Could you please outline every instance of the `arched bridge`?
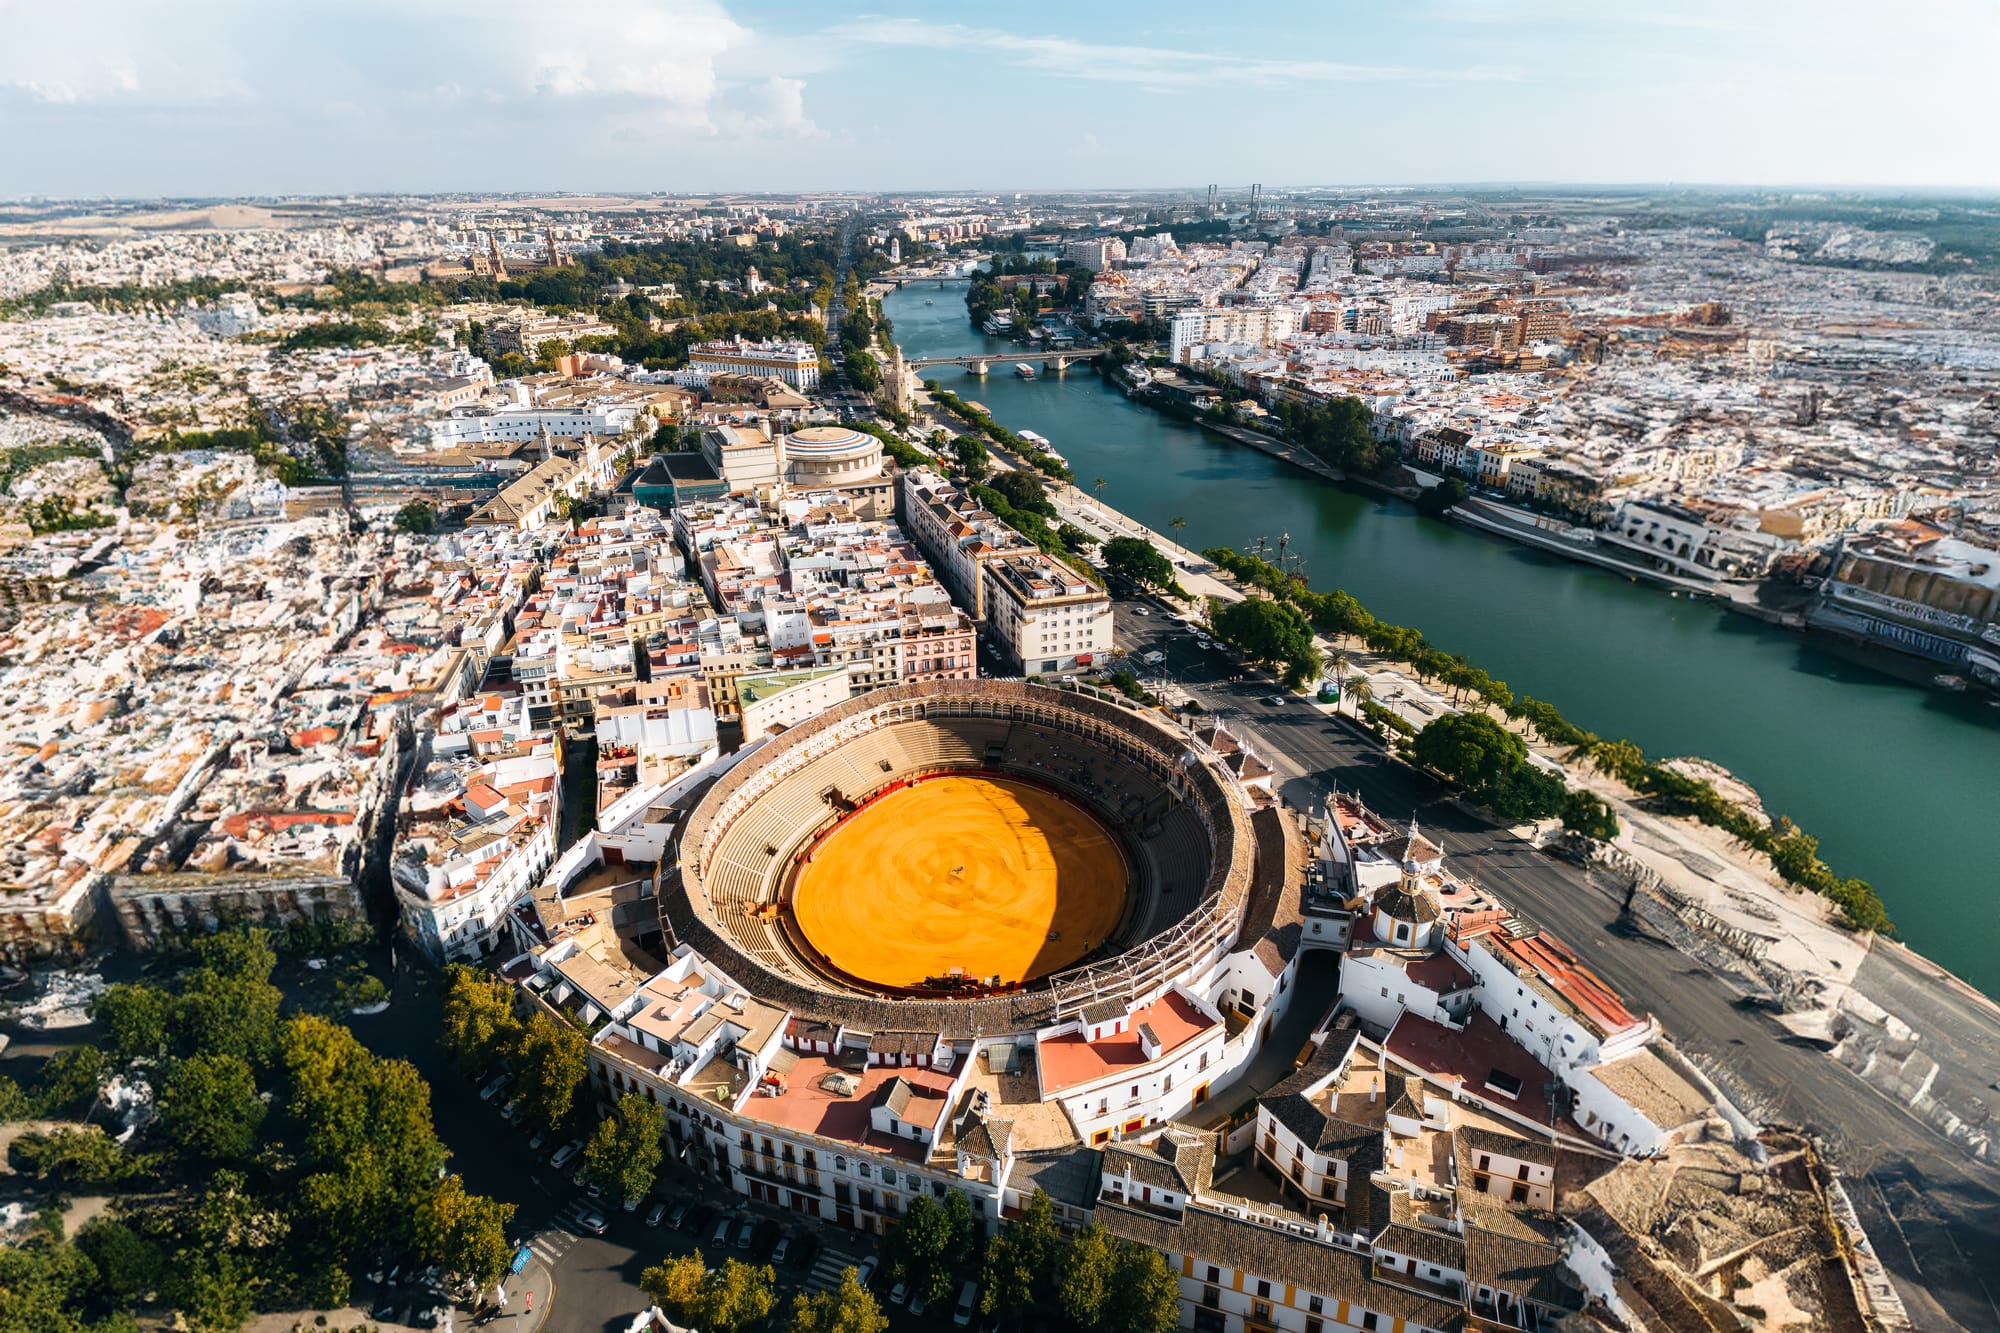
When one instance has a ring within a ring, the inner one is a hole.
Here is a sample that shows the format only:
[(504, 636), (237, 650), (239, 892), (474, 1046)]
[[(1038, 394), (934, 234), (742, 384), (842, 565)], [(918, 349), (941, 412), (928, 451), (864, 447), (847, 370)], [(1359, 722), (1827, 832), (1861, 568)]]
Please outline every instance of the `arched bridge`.
[(950, 357), (912, 358), (905, 363), (913, 371), (940, 365), (953, 365), (962, 367), (975, 376), (986, 376), (994, 363), (1039, 362), (1046, 371), (1061, 374), (1077, 361), (1090, 359), (1107, 351), (1106, 347), (1068, 348), (1060, 351), (1033, 351), (1025, 349), (1017, 353), (992, 353)]

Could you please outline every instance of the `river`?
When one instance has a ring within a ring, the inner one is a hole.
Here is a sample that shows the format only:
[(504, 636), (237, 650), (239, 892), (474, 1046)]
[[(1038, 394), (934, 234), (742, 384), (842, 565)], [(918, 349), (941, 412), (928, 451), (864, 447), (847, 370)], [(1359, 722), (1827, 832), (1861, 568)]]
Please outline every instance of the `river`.
[(999, 353), (992, 375), (982, 382), (951, 366), (926, 372), (943, 386), (986, 405), (1005, 427), (1038, 430), (1070, 461), (1086, 491), (1101, 476), (1105, 501), (1160, 532), (1180, 515), (1182, 545), (1246, 547), (1287, 534), (1314, 587), (1345, 589), (1381, 618), (1411, 626), (1598, 734), (1629, 737), (1654, 756), (1699, 755), (1722, 764), (1760, 792), (1770, 813), (1784, 813), (1820, 839), (1822, 855), (1838, 872), (1873, 882), (1907, 943), (1990, 995), (2000, 996), (2000, 712), (1977, 698), (1918, 689), (1791, 632), (1472, 531), (1416, 516), (1410, 506), (1334, 486), (1270, 457), (1132, 403), (1088, 369), (1026, 381), (1014, 377), (1008, 344), (981, 336), (965, 319), (964, 284), (906, 286), (888, 296), (884, 307), (905, 356)]

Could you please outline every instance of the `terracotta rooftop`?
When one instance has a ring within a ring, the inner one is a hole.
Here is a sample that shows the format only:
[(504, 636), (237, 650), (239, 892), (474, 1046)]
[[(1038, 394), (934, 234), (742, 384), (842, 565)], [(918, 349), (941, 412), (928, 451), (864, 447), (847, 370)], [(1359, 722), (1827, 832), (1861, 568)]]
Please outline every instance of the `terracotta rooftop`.
[(1511, 1040), (1484, 1011), (1476, 1010), (1462, 1033), (1409, 1012), (1401, 1014), (1383, 1046), (1388, 1054), (1447, 1086), (1454, 1084), (1497, 1107), (1503, 1107), (1539, 1125), (1551, 1124), (1551, 1109), (1545, 1089), (1554, 1077), (1523, 1048)]
[(1067, 1034), (1038, 1043), (1041, 1084), (1048, 1096), (1148, 1062), (1136, 1031), (1141, 1024), (1149, 1026), (1159, 1039), (1162, 1056), (1168, 1055), (1217, 1025), (1177, 992), (1170, 991), (1145, 1008), (1133, 1013), (1127, 1030), (1092, 1043), (1079, 1034)]
[(1628, 1010), (1614, 990), (1586, 966), (1569, 947), (1547, 932), (1519, 940), (1506, 931), (1494, 930), (1482, 937), (1487, 947), (1518, 970), (1538, 974), (1555, 993), (1574, 1007), (1579, 1017), (1595, 1029), (1600, 1037), (1634, 1026), (1640, 1021)]
[[(861, 1070), (850, 1070), (821, 1056), (801, 1054), (785, 1078), (786, 1092), (776, 1097), (752, 1095), (742, 1107), (742, 1116), (779, 1127), (864, 1146), (920, 1162), (927, 1156), (925, 1145), (873, 1132), (870, 1128), (870, 1110), (878, 1104), (884, 1087), (901, 1078), (913, 1100), (926, 1101), (935, 1097), (941, 1105), (953, 1084), (952, 1076), (923, 1068), (878, 1066)], [(845, 1074), (859, 1084), (850, 1096), (820, 1086), (828, 1074)], [(920, 1121), (923, 1115), (912, 1110), (908, 1118)]]

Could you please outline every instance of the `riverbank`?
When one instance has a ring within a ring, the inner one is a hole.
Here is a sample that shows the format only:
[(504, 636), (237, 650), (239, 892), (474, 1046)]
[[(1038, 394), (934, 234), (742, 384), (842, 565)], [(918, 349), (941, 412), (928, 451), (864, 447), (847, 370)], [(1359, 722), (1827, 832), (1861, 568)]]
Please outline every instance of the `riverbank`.
[[(1599, 734), (1628, 737), (1650, 753), (1708, 755), (1760, 792), (1772, 813), (1788, 815), (1819, 837), (1823, 859), (1878, 886), (1903, 939), (1978, 988), (2000, 994), (2000, 959), (1965, 922), (1984, 919), (1992, 866), (2000, 863), (2000, 824), (1989, 817), (1991, 775), (2000, 759), (2000, 712), (1976, 697), (1908, 687), (1911, 666), (1817, 634), (1801, 634), (1755, 609), (1690, 596), (1668, 597), (1626, 576), (1458, 524), (1414, 521), (1409, 505), (1375, 490), (1332, 478), (1133, 401), (1104, 378), (956, 380), (944, 371), (945, 383), (981, 399), (1001, 422), (1047, 435), (1072, 463), (1083, 490), (1194, 552), (1213, 547), (1272, 551), (1285, 539), (1288, 565), (1318, 589), (1343, 588), (1383, 619), (1423, 628), (1432, 643), (1475, 662), (1517, 692), (1553, 701), (1577, 724)], [(905, 355), (968, 355), (1000, 348), (967, 325), (961, 303), (907, 289), (888, 300)]]

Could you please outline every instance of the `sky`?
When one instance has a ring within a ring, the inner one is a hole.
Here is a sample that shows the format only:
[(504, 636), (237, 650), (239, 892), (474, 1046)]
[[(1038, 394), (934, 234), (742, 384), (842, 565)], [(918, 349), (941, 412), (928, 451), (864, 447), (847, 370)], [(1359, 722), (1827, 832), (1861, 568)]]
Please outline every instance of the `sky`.
[(2000, 187), (2000, 4), (1982, 0), (1267, 0), (1255, 4), (1017, 0), (991, 5), (782, 3), (745, 0), (63, 0), (0, 0), (0, 197), (145, 197), (451, 191), (1021, 190), (1518, 182)]

